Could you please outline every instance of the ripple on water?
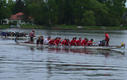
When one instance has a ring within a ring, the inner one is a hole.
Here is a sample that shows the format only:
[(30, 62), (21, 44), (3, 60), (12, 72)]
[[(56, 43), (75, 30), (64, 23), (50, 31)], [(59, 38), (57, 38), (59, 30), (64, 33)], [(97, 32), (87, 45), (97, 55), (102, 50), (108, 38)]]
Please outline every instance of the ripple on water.
[[(9, 40), (4, 40), (4, 41), (0, 39), (0, 44), (1, 42), (0, 49), (0, 80), (126, 80), (127, 70), (127, 64), (126, 62), (127, 58), (126, 54), (127, 52), (123, 53), (114, 51), (96, 50), (83, 50), (77, 49), (73, 50), (53, 49), (40, 49), (32, 48), (24, 46), (15, 45), (13, 41)], [(78, 32), (76, 33), (72, 31), (71, 33), (69, 32), (63, 34), (63, 32), (60, 33), (61, 36), (71, 38), (77, 34), (78, 33), (79, 33), (78, 36), (84, 37), (84, 35), (89, 38), (96, 38), (96, 40), (104, 39), (103, 38), (103, 34), (99, 34), (103, 32), (95, 32), (95, 34), (92, 34), (88, 32), (86, 33)], [(125, 37), (127, 37), (123, 32), (123, 35), (120, 31), (120, 35), (118, 34), (119, 32), (115, 33), (113, 31), (110, 35), (112, 34), (112, 38), (116, 41), (112, 41), (113, 45), (114, 44), (118, 42), (122, 40), (121, 39), (125, 39)], [(47, 36), (46, 34), (52, 31), (41, 31)], [(55, 37), (57, 36), (53, 34), (57, 34), (59, 31), (57, 32), (52, 32), (53, 37)], [(117, 38), (121, 38), (118, 40), (115, 38)], [(10, 43), (9, 44), (9, 45), (6, 44)], [(72, 35), (67, 35), (70, 34)]]

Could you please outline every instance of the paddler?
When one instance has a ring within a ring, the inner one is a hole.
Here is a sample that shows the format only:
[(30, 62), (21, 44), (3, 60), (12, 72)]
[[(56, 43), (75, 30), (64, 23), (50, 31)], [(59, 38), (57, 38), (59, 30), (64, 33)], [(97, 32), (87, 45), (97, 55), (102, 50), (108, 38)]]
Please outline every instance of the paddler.
[(61, 42), (61, 38), (59, 37), (57, 37), (54, 42), (54, 43), (57, 47)]
[(38, 37), (38, 39), (36, 41), (37, 46), (40, 44), (41, 38), (42, 37)]
[(76, 37), (73, 37), (73, 38), (70, 43), (71, 46), (76, 46)]
[(82, 39), (81, 45), (83, 46), (87, 46), (88, 44), (88, 39), (86, 38), (85, 37), (83, 41)]
[(61, 45), (65, 46), (69, 46), (70, 44), (70, 43), (69, 39), (67, 39), (65, 38), (61, 43)]
[(43, 36), (39, 36), (36, 42), (37, 46), (40, 45), (42, 46), (44, 42), (44, 40)]
[(107, 33), (105, 33), (105, 36), (106, 46), (109, 46), (109, 39), (110, 41), (109, 34)]
[(95, 40), (91, 39), (92, 40), (88, 41), (88, 46), (92, 46), (93, 45), (93, 41)]
[(34, 41), (35, 34), (35, 30), (32, 30), (29, 34), (30, 39), (30, 43), (33, 43)]
[(82, 38), (80, 37), (76, 42), (77, 47), (78, 46), (82, 46), (81, 45)]
[(48, 45), (50, 40), (51, 40), (51, 39), (50, 35), (49, 37), (46, 38), (48, 39), (44, 39), (44, 44), (47, 45)]
[(40, 36), (40, 44), (43, 45), (44, 41), (44, 37), (42, 36)]

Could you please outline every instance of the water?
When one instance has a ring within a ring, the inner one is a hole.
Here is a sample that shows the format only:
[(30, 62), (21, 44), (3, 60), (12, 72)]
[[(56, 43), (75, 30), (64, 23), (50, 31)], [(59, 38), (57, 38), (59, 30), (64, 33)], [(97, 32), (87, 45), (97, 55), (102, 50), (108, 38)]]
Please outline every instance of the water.
[[(122, 52), (115, 51), (99, 50), (69, 50), (49, 49), (41, 49), (31, 48), (26, 46), (22, 46), (16, 45), (15, 44), (13, 40), (6, 40), (0, 39), (0, 80), (125, 80), (127, 79), (126, 74), (127, 76), (127, 53), (126, 49)], [(36, 30), (36, 34), (40, 35), (41, 34), (45, 35), (43, 36), (45, 37), (50, 36), (55, 37), (60, 36), (63, 38), (72, 38), (73, 36), (82, 37), (86, 37), (90, 39), (93, 38), (97, 42), (100, 40), (104, 39), (104, 32), (108, 32), (111, 38), (111, 40), (110, 44), (115, 44), (120, 45), (121, 42), (125, 42), (127, 45), (126, 37), (127, 39), (127, 31), (99, 31), (95, 30), (89, 31), (56, 31), (48, 30), (50, 31), (42, 30)], [(11, 31), (30, 32), (30, 30), (29, 30), (8, 29), (2, 31)]]

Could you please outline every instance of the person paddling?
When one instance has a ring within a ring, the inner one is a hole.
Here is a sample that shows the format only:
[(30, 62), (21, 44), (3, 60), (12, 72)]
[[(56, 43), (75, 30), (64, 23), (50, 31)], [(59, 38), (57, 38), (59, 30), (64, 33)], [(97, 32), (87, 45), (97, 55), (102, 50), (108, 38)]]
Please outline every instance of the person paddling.
[(49, 37), (46, 38), (48, 39), (44, 39), (44, 44), (47, 45), (48, 45), (50, 40), (51, 40), (51, 39), (50, 35)]
[(79, 46), (81, 46), (81, 42), (82, 40), (80, 36), (79, 40), (76, 41), (76, 45)]
[(73, 37), (73, 38), (70, 43), (71, 46), (76, 46), (76, 37)]
[(29, 34), (30, 39), (30, 43), (33, 43), (34, 42), (35, 32), (33, 29)]
[(88, 46), (92, 46), (93, 45), (93, 41), (95, 40), (92, 39), (88, 41)]

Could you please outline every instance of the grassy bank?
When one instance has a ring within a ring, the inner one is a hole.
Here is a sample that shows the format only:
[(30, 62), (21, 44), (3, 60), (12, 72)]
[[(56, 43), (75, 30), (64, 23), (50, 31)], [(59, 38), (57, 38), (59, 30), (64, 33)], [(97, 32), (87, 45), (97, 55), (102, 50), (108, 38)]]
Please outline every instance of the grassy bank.
[(26, 29), (44, 29), (45, 27), (44, 26), (36, 25), (21, 25), (21, 28)]
[(0, 29), (4, 29), (9, 28), (9, 25), (0, 25)]
[[(21, 28), (26, 29), (46, 29), (59, 30), (127, 30), (127, 26), (83, 26), (69, 25), (55, 25), (50, 27), (46, 26), (34, 25), (21, 25)], [(0, 25), (0, 29), (5, 29), (11, 27), (8, 25)]]
[(69, 25), (56, 25), (58, 26), (54, 26), (53, 29), (67, 30), (127, 30), (127, 26), (83, 26)]

